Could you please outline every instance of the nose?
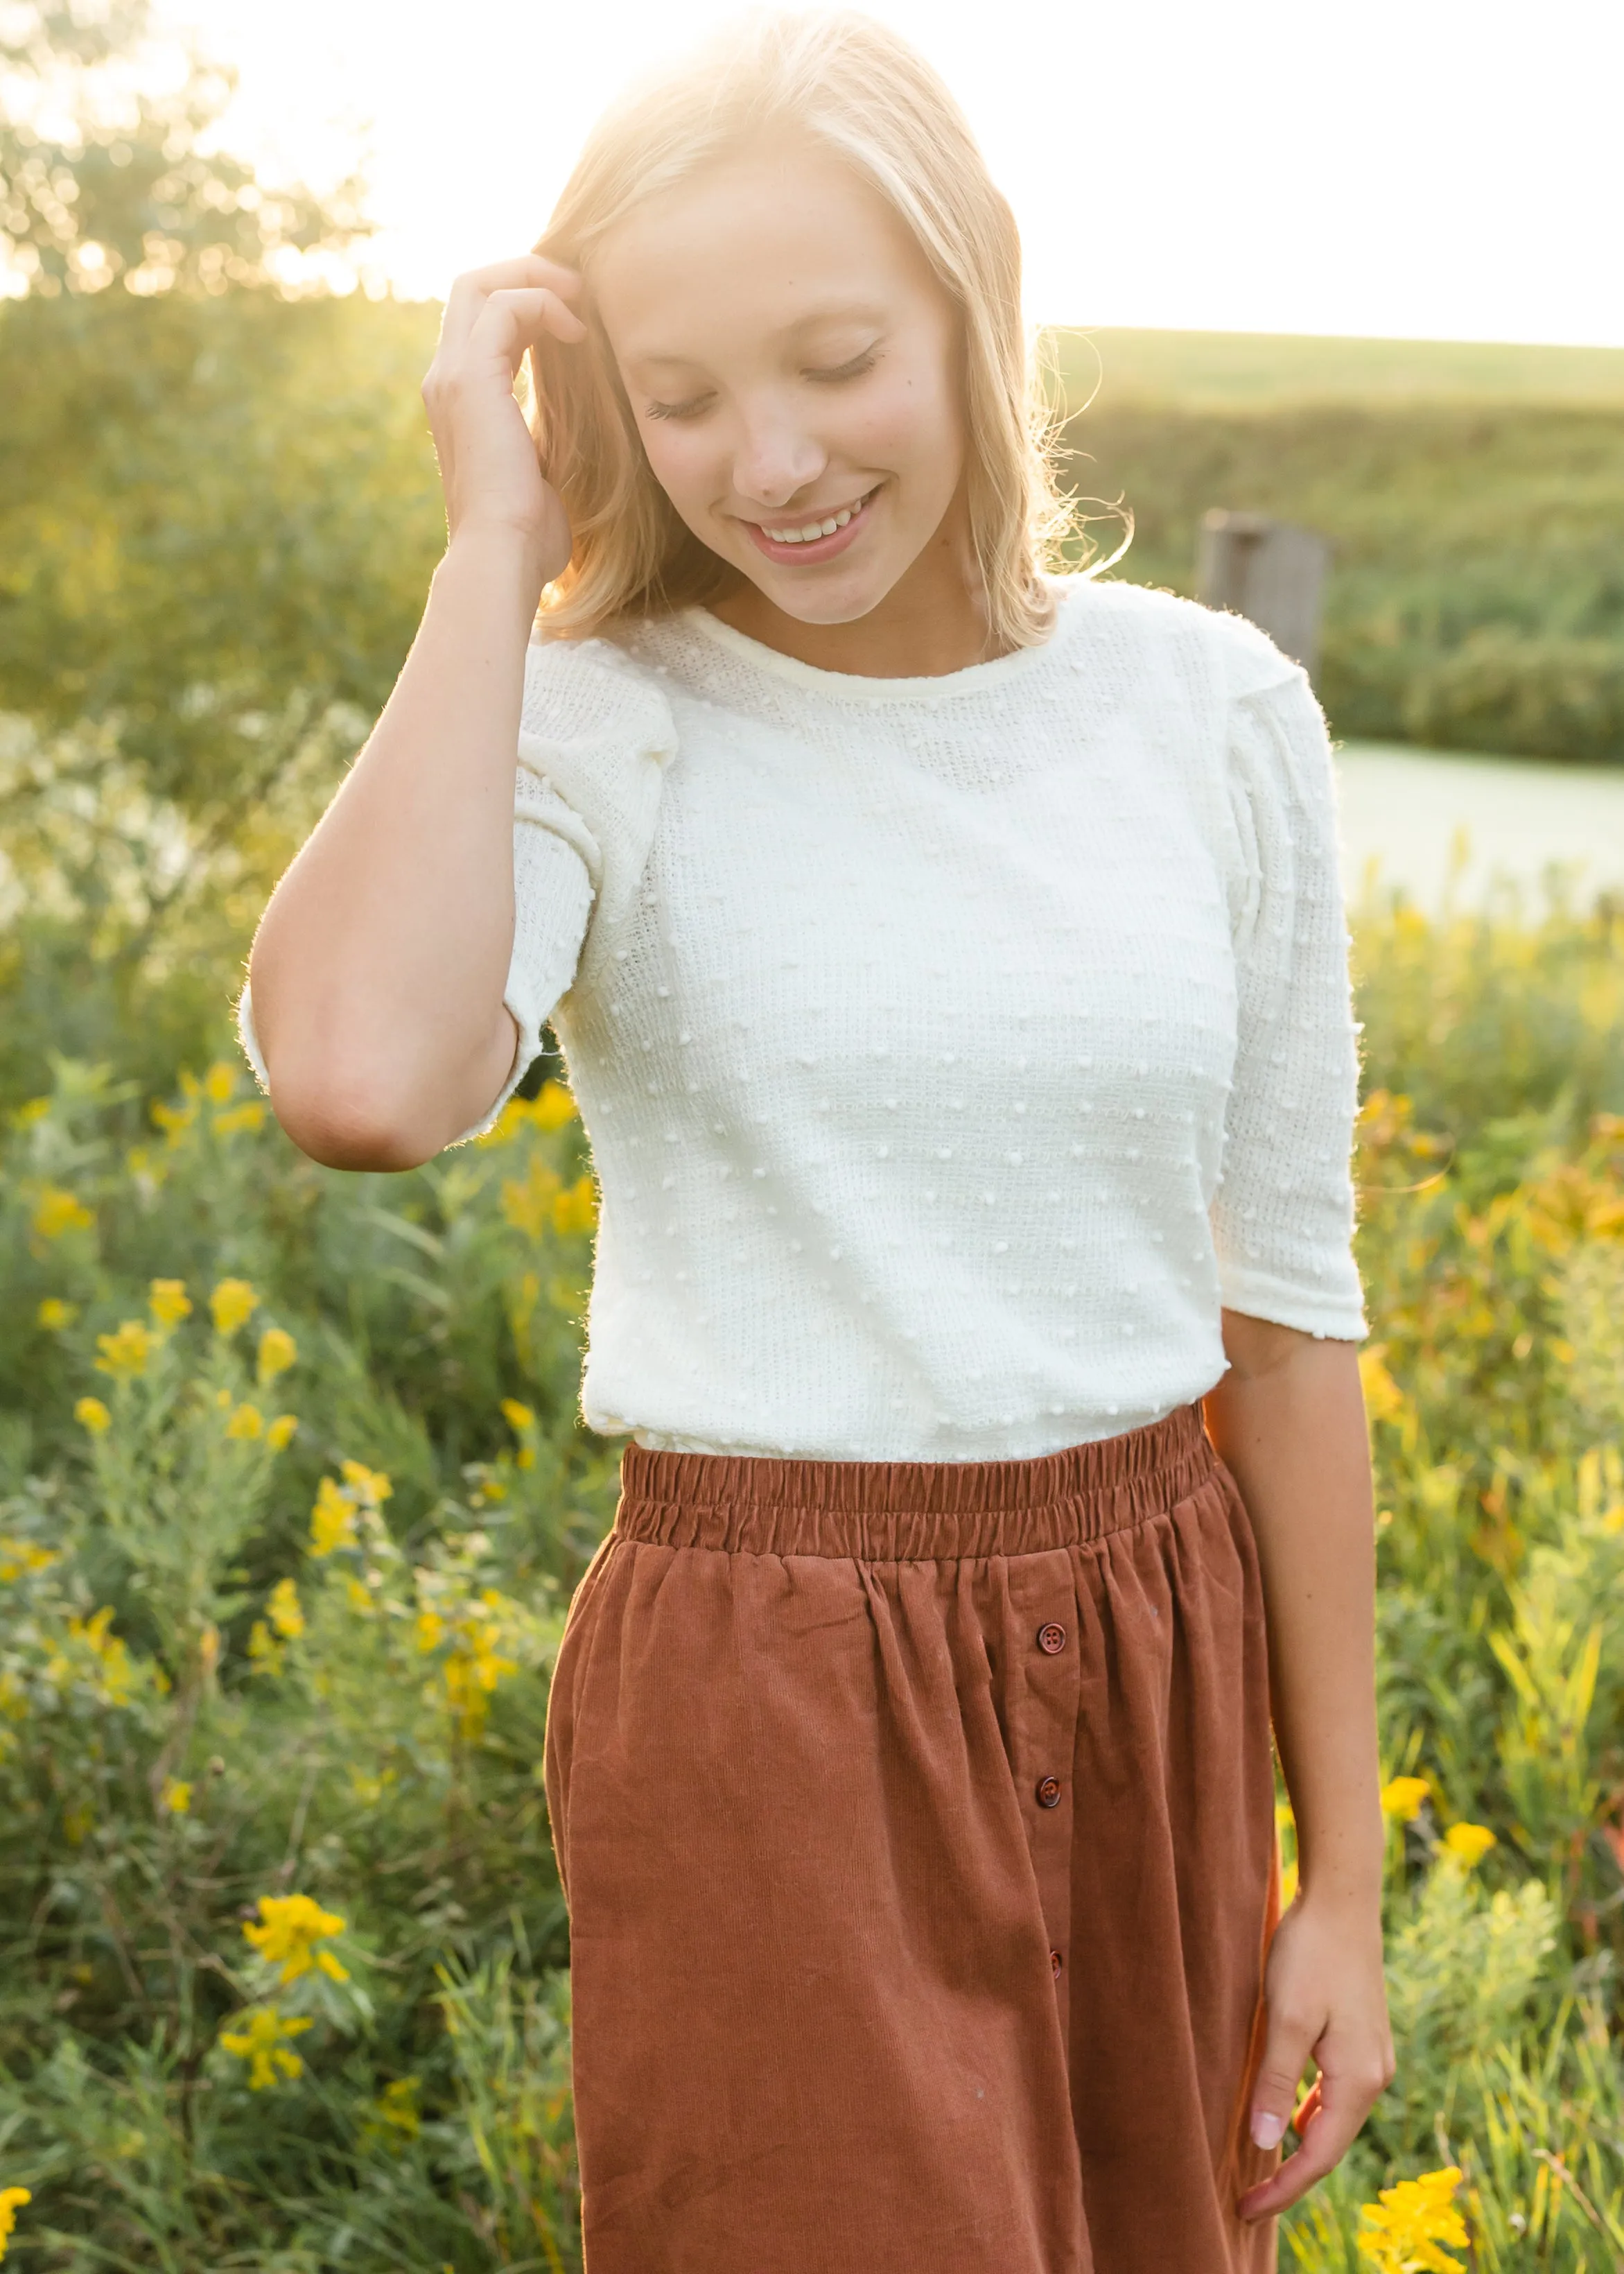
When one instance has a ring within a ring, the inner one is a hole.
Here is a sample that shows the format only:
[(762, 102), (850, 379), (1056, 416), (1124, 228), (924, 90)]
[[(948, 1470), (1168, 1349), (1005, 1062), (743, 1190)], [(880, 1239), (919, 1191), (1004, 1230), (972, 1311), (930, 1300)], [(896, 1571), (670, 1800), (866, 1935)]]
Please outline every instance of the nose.
[(747, 417), (736, 448), (733, 472), (735, 488), (741, 498), (767, 509), (779, 509), (819, 478), (827, 462), (827, 454), (816, 439), (780, 410), (763, 408)]

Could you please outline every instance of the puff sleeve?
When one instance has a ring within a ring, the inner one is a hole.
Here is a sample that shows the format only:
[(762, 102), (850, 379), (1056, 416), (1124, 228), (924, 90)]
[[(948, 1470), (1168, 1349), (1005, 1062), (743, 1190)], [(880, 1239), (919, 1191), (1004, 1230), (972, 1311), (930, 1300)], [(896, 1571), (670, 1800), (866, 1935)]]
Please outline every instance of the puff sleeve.
[[(607, 641), (538, 641), (527, 651), (514, 806), (515, 932), (503, 998), (520, 1031), (515, 1058), (503, 1087), (484, 1116), (453, 1141), (461, 1144), (491, 1128), (542, 1047), (542, 1028), (582, 969), (598, 907), (620, 906), (634, 892), (652, 838), (664, 769), (675, 750), (669, 704), (652, 676)], [(270, 1085), (253, 1027), (251, 991), (244, 986), (237, 1008), (242, 1046), (263, 1089)]]
[(1354, 1200), (1350, 1159), (1359, 1072), (1338, 855), (1335, 779), (1327, 724), (1304, 673), (1249, 627), (1237, 626), (1240, 685), (1230, 696), (1227, 753), (1230, 803), (1241, 855), (1237, 915), (1237, 1050), (1226, 1111), (1222, 1175), (1211, 1214), (1224, 1306), (1320, 1337), (1357, 1341), (1367, 1331), (1353, 1249)]

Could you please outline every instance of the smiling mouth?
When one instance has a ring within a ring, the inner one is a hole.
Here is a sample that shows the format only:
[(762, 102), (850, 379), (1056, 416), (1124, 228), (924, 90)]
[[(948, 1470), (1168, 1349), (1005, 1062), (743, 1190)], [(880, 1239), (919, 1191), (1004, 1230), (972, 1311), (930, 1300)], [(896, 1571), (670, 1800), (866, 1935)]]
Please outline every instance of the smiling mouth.
[(851, 505), (818, 517), (772, 528), (752, 521), (744, 523), (754, 543), (771, 558), (817, 561), (842, 551), (862, 523), (870, 505), (883, 486), (878, 484)]
[(808, 543), (833, 534), (848, 524), (864, 508), (875, 493), (872, 489), (853, 505), (840, 509), (834, 515), (803, 525), (778, 529), (763, 526), (764, 534), (777, 544)]

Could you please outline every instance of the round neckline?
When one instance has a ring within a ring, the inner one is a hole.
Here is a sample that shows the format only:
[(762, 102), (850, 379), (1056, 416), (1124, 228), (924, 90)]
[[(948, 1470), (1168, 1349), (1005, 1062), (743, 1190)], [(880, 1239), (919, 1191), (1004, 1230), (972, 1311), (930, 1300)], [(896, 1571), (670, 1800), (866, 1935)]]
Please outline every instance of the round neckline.
[(1059, 650), (1071, 611), (1069, 601), (1077, 579), (1045, 576), (1043, 581), (1054, 592), (1057, 606), (1049, 633), (1044, 641), (950, 673), (923, 676), (879, 677), (831, 671), (786, 654), (729, 625), (696, 603), (675, 612), (677, 621), (696, 630), (713, 644), (761, 669), (828, 697), (851, 702), (878, 704), (898, 701), (936, 701), (1001, 685)]

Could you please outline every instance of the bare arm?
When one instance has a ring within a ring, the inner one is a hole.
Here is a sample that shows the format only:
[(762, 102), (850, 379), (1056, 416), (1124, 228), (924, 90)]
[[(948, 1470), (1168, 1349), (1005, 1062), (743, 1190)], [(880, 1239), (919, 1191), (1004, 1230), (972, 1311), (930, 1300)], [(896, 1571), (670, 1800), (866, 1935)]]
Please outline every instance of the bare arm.
[(1296, 2200), (1339, 2161), (1394, 2070), (1382, 1977), (1380, 1908), (1383, 1852), (1374, 1695), (1374, 1525), (1366, 1426), (1355, 1347), (1227, 1311), (1222, 1322), (1230, 1369), (1205, 1402), (1208, 1428), (1248, 1507), (1257, 1543), (1268, 1622), (1272, 1713), (1297, 1827), (1300, 1890), (1274, 1938), (1267, 1969), (1268, 2037), (1252, 2102), (1253, 2136), (1267, 2147), (1278, 2142), (1297, 2105), (1298, 2081), (1311, 2059), (1320, 2074), (1300, 2113), (1301, 2146), (1274, 2177), (1242, 2200), (1244, 2216), (1266, 2218)]
[(277, 1118), (302, 1149), (334, 1167), (400, 1169), (428, 1158), (480, 1117), (512, 1068), (517, 1030), (501, 999), (513, 940), (514, 781), (526, 648), (542, 586), (568, 560), (569, 535), (560, 502), (544, 481), (511, 386), (518, 360), (540, 328), (578, 340), (583, 328), (563, 298), (575, 288), (572, 274), (532, 256), (460, 278), (448, 300), (440, 347), (425, 387), (447, 494), (449, 542), (402, 673), (354, 768), (274, 892), (255, 939), (249, 968), (254, 1020)]

